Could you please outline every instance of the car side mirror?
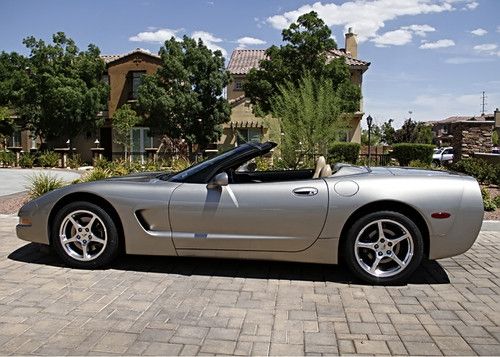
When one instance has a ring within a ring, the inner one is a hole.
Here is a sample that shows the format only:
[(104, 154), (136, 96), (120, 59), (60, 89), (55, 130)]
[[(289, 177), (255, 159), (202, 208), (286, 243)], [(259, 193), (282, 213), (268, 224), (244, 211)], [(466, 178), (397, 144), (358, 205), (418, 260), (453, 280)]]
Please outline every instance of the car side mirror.
[(228, 176), (226, 172), (222, 172), (218, 174), (209, 182), (210, 183), (206, 186), (209, 188), (213, 188), (218, 187), (227, 186), (229, 182), (229, 180)]

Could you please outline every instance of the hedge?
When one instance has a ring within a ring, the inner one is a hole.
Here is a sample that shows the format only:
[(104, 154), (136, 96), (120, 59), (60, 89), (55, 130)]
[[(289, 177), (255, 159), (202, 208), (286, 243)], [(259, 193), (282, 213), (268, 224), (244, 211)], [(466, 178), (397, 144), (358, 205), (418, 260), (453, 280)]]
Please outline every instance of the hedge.
[(455, 171), (461, 172), (474, 177), (481, 183), (486, 184), (493, 184), (500, 185), (500, 165), (496, 165), (489, 163), (485, 160), (473, 158), (465, 158), (453, 164), (452, 165), (451, 169)]
[(400, 166), (408, 166), (411, 161), (417, 160), (421, 162), (431, 164), (432, 160), (434, 145), (426, 144), (402, 143), (398, 144), (394, 144), (393, 149), (392, 156), (399, 162)]
[(343, 162), (348, 163), (355, 164), (358, 160), (360, 149), (360, 144), (356, 143), (346, 142), (339, 142), (331, 145), (329, 151), (329, 162)]

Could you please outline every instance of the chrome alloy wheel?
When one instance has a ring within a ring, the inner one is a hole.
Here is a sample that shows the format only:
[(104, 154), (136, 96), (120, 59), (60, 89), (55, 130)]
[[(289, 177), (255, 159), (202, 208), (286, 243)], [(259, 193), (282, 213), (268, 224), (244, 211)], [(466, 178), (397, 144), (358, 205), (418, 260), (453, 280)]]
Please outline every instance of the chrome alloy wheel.
[(412, 236), (407, 228), (401, 224), (391, 219), (380, 219), (371, 222), (364, 226), (357, 236), (355, 241), (354, 250), (356, 261), (363, 270), (375, 277), (390, 277), (400, 273), (408, 266), (412, 259), (414, 252), (414, 241)]
[(107, 231), (103, 222), (99, 216), (92, 212), (87, 210), (79, 210), (69, 213), (62, 221), (59, 232), (59, 237), (61, 245), (68, 256), (80, 261), (90, 261), (95, 259), (104, 252), (107, 244)]

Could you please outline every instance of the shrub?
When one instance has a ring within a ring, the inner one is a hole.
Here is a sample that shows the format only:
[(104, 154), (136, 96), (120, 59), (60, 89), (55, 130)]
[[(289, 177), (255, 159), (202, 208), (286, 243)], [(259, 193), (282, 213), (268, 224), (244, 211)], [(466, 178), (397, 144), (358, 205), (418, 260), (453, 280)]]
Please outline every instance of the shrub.
[(59, 166), (59, 156), (60, 155), (55, 152), (51, 151), (45, 151), (39, 155), (38, 160), (38, 164), (43, 167), (55, 167)]
[(170, 165), (173, 171), (176, 172), (183, 170), (190, 166), (190, 164), (189, 160), (186, 159), (181, 157), (181, 158), (174, 159), (171, 161), (171, 165)]
[(360, 148), (360, 144), (357, 143), (339, 142), (331, 145), (329, 151), (329, 155), (328, 162), (344, 162), (354, 164), (358, 161), (359, 154)]
[(30, 153), (23, 153), (20, 157), (19, 161), (19, 165), (23, 168), (32, 168), (34, 164), (35, 158), (35, 156)]
[(5, 167), (12, 166), (15, 164), (15, 155), (13, 152), (7, 151), (0, 151), (0, 162), (1, 166)]
[(491, 164), (486, 161), (481, 159), (471, 158), (465, 158), (457, 162), (452, 165), (452, 170), (456, 171), (461, 172), (474, 177), (480, 182), (484, 184), (493, 184), (500, 185), (500, 165), (495, 165)]
[(29, 182), (27, 188), (29, 191), (29, 197), (32, 199), (39, 197), (48, 192), (64, 186), (64, 181), (61, 179), (54, 176), (43, 173), (39, 173), (34, 175), (29, 178)]
[(93, 170), (89, 171), (83, 175), (79, 181), (80, 182), (90, 182), (104, 179), (113, 176), (111, 171), (108, 169), (104, 169), (95, 167)]
[(417, 160), (423, 163), (427, 164), (431, 164), (432, 160), (432, 156), (434, 147), (433, 145), (426, 144), (404, 143), (394, 144), (393, 149), (392, 156), (398, 160), (400, 166), (408, 166), (411, 161)]
[(493, 211), (497, 209), (497, 207), (494, 201), (494, 200), (491, 199), (489, 192), (486, 188), (482, 187), (481, 190), (483, 201), (484, 210), (487, 211)]
[(71, 169), (76, 169), (82, 166), (82, 160), (80, 154), (77, 154), (75, 153), (69, 157), (68, 160), (68, 167), (73, 168)]
[(411, 161), (410, 161), (408, 166), (418, 168), (432, 169), (433, 168), (430, 164), (423, 162), (419, 160), (413, 160)]
[(493, 200), (493, 203), (498, 207), (496, 208), (500, 208), (500, 195), (496, 196)]

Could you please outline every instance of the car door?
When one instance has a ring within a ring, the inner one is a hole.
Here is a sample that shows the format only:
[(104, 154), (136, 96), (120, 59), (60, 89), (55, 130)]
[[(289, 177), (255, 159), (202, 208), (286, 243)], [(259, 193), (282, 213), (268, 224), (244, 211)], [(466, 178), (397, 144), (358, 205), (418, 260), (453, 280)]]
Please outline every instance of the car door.
[(453, 160), (453, 149), (445, 149), (442, 156), (442, 161), (449, 161)]
[(317, 239), (321, 232), (326, 218), (328, 203), (327, 185), (323, 179), (267, 183), (238, 183), (210, 188), (205, 184), (182, 183), (173, 193), (169, 205), (169, 217), (172, 230), (172, 236), (176, 249), (206, 249), (272, 251), (299, 251), (307, 248)]

